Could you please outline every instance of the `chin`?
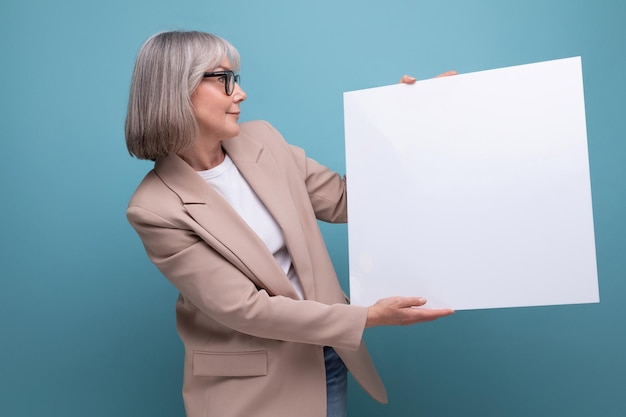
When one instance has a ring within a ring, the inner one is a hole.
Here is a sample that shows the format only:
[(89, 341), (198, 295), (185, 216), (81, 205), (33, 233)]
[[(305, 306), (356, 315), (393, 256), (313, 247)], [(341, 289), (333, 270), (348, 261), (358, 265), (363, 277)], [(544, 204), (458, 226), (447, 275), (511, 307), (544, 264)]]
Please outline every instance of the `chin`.
[(232, 130), (231, 128), (225, 136), (225, 140), (228, 140), (233, 138), (239, 135), (240, 131), (240, 129), (238, 125), (237, 126), (237, 127), (233, 129)]

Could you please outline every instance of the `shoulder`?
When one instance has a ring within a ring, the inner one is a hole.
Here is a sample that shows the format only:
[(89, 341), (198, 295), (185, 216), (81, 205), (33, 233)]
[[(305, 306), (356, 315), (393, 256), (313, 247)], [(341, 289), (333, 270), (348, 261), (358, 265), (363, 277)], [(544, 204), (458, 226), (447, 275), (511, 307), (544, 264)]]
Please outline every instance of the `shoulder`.
[(296, 147), (287, 143), (281, 134), (270, 123), (260, 120), (241, 123), (239, 135), (232, 139), (223, 142), (223, 146), (226, 151), (236, 163), (247, 162), (257, 162), (263, 153), (269, 153), (277, 161), (287, 162), (303, 152)]
[(129, 205), (137, 205), (141, 202), (145, 202), (154, 192), (162, 187), (163, 183), (156, 174), (154, 170), (150, 170), (145, 176), (139, 184), (131, 197)]
[(250, 140), (259, 142), (263, 144), (281, 144), (286, 145), (286, 141), (277, 129), (268, 122), (263, 120), (257, 120), (240, 123), (240, 133), (237, 139), (244, 141), (250, 141)]
[(262, 148), (267, 148), (273, 153), (277, 154), (288, 155), (293, 158), (301, 159), (306, 156), (303, 149), (287, 142), (280, 132), (272, 125), (268, 122), (263, 120), (245, 122), (240, 124), (240, 133), (236, 140), (243, 144), (255, 143)]
[(165, 216), (169, 212), (176, 212), (180, 211), (181, 203), (180, 199), (161, 179), (152, 169), (143, 179), (134, 192), (130, 199), (127, 209), (134, 208), (139, 208)]

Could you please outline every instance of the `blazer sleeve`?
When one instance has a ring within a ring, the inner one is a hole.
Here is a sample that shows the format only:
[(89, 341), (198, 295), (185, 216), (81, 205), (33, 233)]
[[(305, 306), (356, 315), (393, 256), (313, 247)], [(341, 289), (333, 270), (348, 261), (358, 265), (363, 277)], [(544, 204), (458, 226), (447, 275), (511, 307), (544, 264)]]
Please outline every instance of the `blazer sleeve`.
[(304, 158), (305, 182), (316, 217), (320, 220), (333, 223), (343, 223), (347, 222), (347, 200), (346, 179), (311, 158)]
[(183, 296), (205, 314), (221, 324), (236, 331), (262, 338), (320, 345), (326, 345), (353, 350), (360, 347), (367, 314), (367, 307), (338, 304), (329, 305), (309, 300), (295, 300), (285, 296), (269, 294), (266, 290), (257, 288), (244, 272), (198, 236), (197, 232), (161, 215), (140, 206), (130, 205), (127, 211), (128, 220), (139, 235), (150, 259)]

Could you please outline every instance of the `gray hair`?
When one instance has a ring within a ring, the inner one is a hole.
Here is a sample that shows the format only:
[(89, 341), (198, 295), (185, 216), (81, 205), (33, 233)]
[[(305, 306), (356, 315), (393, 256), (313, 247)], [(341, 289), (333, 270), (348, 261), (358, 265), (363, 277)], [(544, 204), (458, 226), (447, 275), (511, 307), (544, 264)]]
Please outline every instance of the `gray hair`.
[(229, 59), (234, 71), (239, 69), (240, 62), (239, 53), (229, 42), (215, 35), (194, 31), (174, 31), (158, 33), (149, 38), (143, 45), (138, 53), (132, 77), (125, 128), (126, 143), (129, 153), (140, 159), (156, 159), (182, 150), (192, 144), (196, 137), (198, 129), (191, 102), (191, 96), (203, 78), (203, 73), (219, 66), (225, 58)]

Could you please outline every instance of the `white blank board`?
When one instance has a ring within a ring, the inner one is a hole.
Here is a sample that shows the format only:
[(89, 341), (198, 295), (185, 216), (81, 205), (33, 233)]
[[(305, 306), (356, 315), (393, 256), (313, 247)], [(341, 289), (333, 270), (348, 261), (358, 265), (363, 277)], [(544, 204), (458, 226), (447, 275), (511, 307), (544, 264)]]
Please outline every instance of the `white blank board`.
[(345, 138), (348, 187), (350, 293), (352, 304), (369, 305), (381, 298), (394, 295), (427, 297), (429, 308), (475, 309), (587, 303), (599, 302), (581, 63), (577, 57), (420, 81), (413, 85), (396, 85), (344, 93)]

